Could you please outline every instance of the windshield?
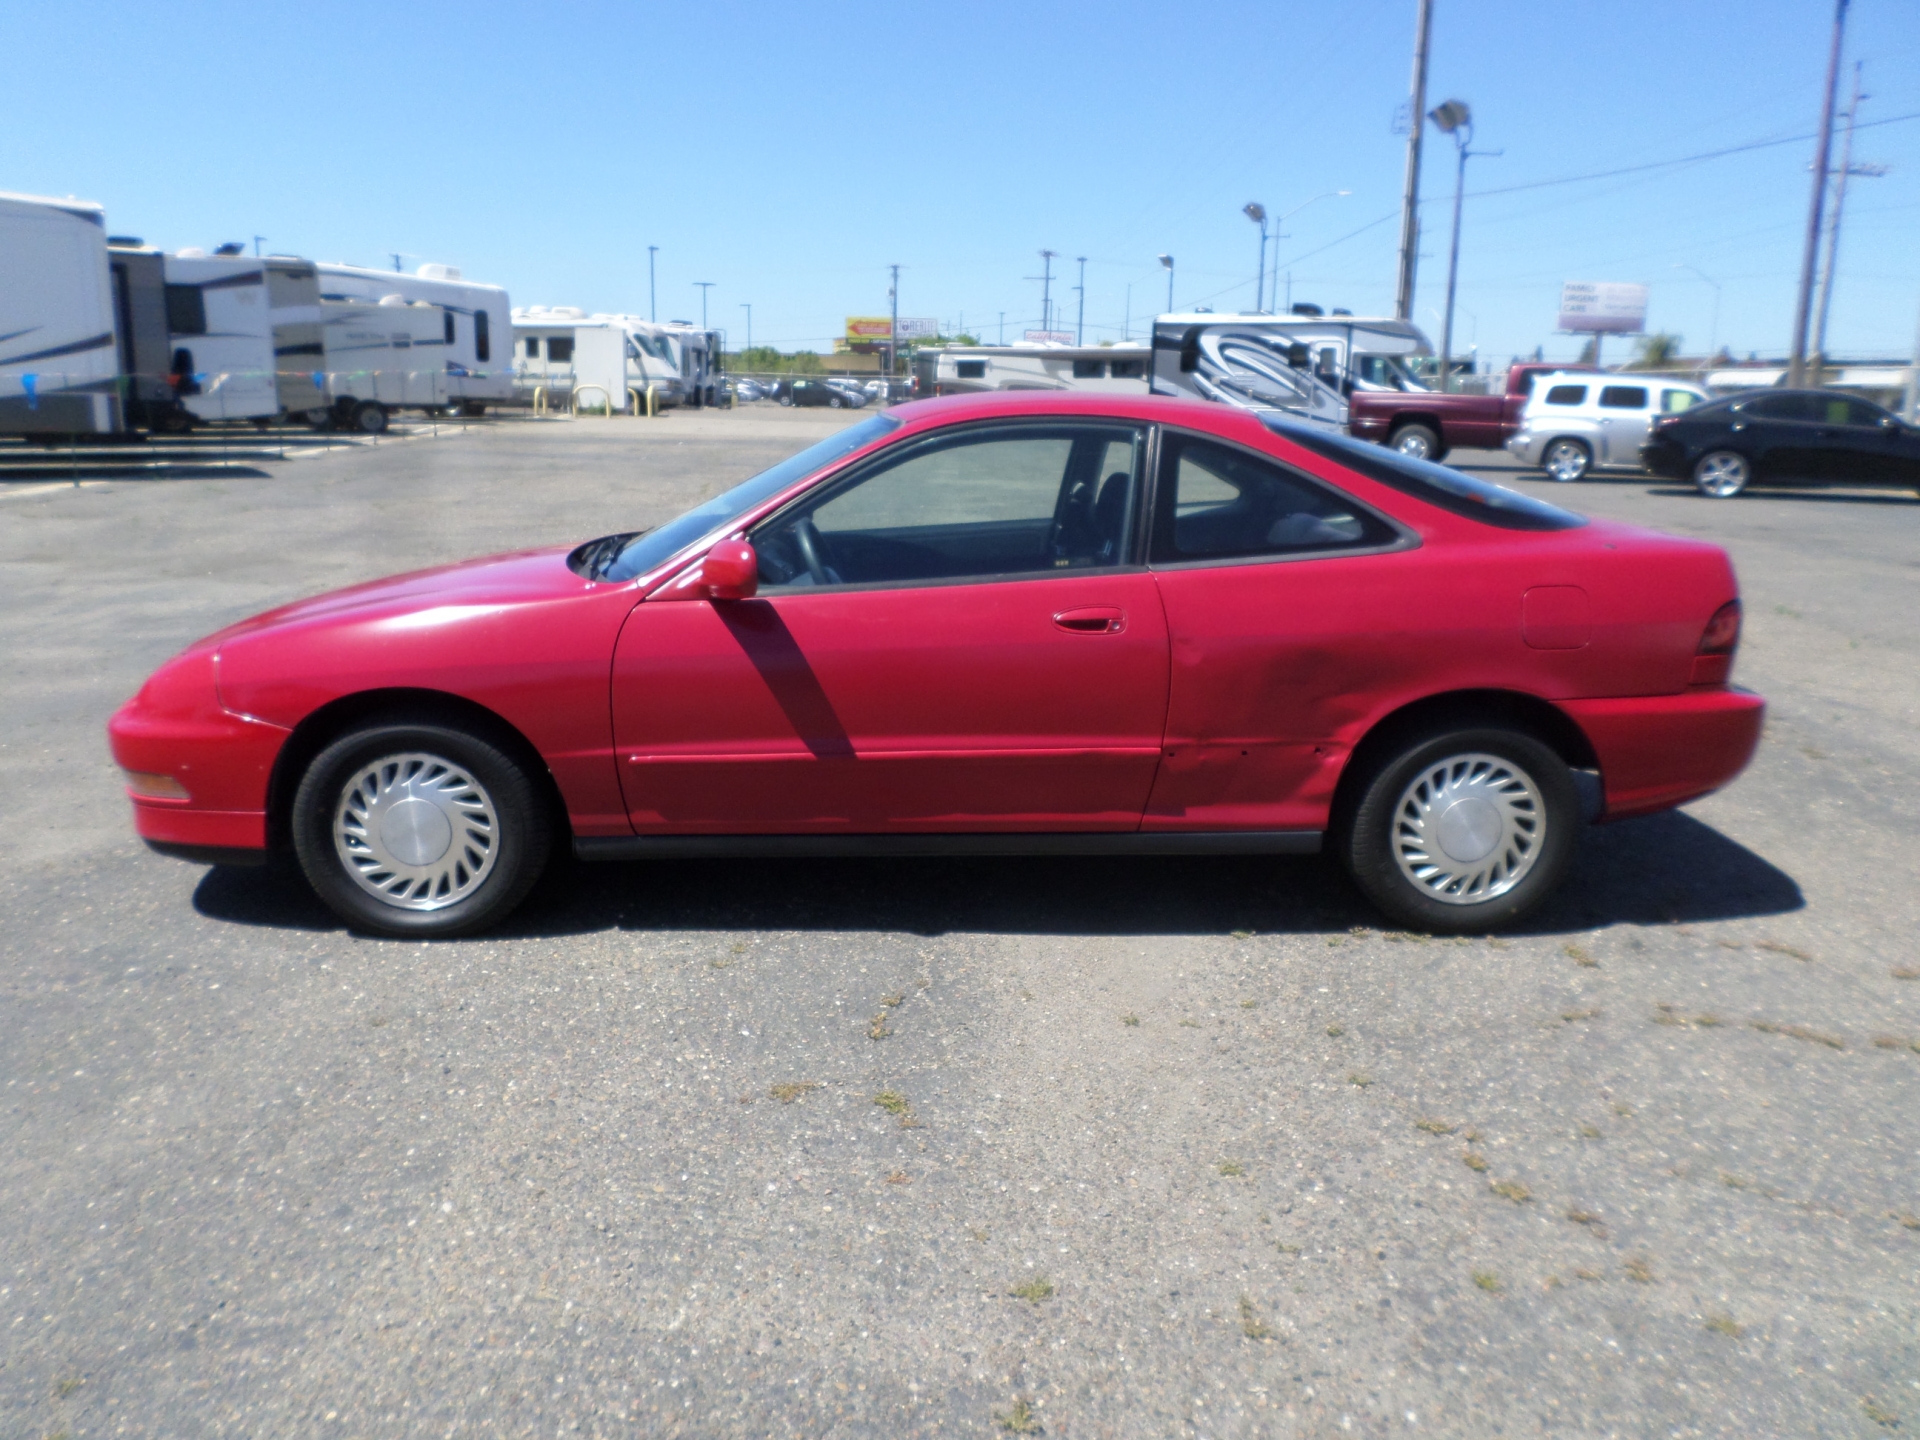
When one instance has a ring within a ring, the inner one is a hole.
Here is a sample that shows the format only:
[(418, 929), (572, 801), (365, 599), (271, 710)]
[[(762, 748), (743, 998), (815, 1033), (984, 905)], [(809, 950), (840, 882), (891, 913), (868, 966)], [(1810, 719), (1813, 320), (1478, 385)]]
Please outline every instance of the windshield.
[(838, 432), (658, 528), (633, 536), (588, 573), (595, 580), (622, 581), (641, 575), (670, 558), (677, 551), (711, 533), (798, 480), (862, 448), (897, 429), (901, 422), (891, 416), (876, 416)]
[(1585, 517), (1520, 493), (1430, 461), (1416, 459), (1375, 444), (1289, 422), (1278, 417), (1262, 416), (1263, 423), (1283, 437), (1380, 483), (1455, 514), (1502, 528), (1545, 531), (1579, 528), (1587, 523)]
[(1428, 387), (1412, 375), (1399, 356), (1362, 354), (1354, 357), (1353, 372), (1355, 381), (1359, 388), (1406, 392), (1426, 392)]

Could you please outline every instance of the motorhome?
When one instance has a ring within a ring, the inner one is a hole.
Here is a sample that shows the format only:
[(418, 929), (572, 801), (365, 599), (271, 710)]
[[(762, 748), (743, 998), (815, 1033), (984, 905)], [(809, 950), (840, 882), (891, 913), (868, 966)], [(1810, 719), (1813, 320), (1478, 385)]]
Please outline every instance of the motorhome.
[(163, 256), (169, 368), (185, 408), (200, 421), (302, 417), (327, 410), (331, 402), (324, 376), (327, 365), (319, 315), (320, 295), (314, 264), (292, 256), (253, 257), (188, 248)]
[(178, 382), (171, 365), (165, 293), (164, 254), (135, 237), (108, 236), (109, 271), (113, 294), (122, 422), (127, 428), (176, 431), (191, 427), (193, 416), (180, 402)]
[(103, 207), (89, 202), (0, 192), (0, 433), (48, 436), (111, 433), (126, 426), (119, 394), (121, 367)]
[(1341, 315), (1220, 314), (1202, 311), (1164, 314), (1154, 321), (1150, 346), (951, 346), (916, 354), (915, 369), (923, 396), (986, 389), (1052, 389), (1154, 394), (1204, 399), (1259, 410), (1275, 410), (1331, 428), (1345, 426), (1348, 396), (1356, 389), (1398, 389), (1410, 358), (1431, 353), (1424, 333), (1407, 321)]
[(586, 312), (574, 307), (532, 306), (512, 311), (515, 384), (522, 399), (531, 402), (538, 396), (557, 408), (571, 401), (623, 411), (644, 406), (650, 388), (658, 406), (676, 406), (690, 399), (694, 359), (669, 328), (629, 315)]
[(697, 406), (714, 406), (722, 396), (724, 343), (721, 332), (699, 328), (686, 321), (672, 321), (660, 327), (674, 347), (687, 403)]
[(359, 300), (371, 304), (396, 295), (406, 302), (433, 304), (442, 311), (446, 399), (472, 417), (484, 414), (488, 405), (512, 401), (515, 395), (512, 348), (512, 312), (507, 291), (499, 286), (465, 281), (458, 267), (428, 263), (407, 274), (332, 262), (318, 264), (321, 298), (331, 302)]

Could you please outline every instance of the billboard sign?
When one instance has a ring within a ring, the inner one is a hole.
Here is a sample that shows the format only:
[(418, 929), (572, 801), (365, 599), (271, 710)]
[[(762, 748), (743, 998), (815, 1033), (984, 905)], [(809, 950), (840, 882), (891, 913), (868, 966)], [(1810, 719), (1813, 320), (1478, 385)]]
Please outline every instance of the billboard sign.
[(936, 338), (940, 333), (940, 324), (936, 318), (915, 318), (901, 317), (899, 321), (899, 338), (902, 342)]
[(1645, 284), (1607, 282), (1567, 282), (1562, 285), (1558, 329), (1572, 332), (1633, 334), (1644, 332), (1649, 290)]
[(845, 323), (845, 338), (850, 343), (885, 343), (892, 338), (891, 319), (887, 316), (848, 316)]
[(1026, 330), (1023, 335), (1024, 342), (1032, 344), (1050, 344), (1073, 345), (1076, 338), (1072, 332), (1036, 330)]

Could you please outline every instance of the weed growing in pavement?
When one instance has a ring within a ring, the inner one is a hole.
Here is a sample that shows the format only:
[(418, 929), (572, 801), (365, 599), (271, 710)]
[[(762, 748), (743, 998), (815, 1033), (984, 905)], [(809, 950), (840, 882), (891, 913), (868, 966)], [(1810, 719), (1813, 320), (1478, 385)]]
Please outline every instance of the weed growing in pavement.
[(1372, 1077), (1362, 1072), (1355, 1071), (1348, 1074), (1347, 1078), (1349, 1083), (1357, 1087), (1364, 1088), (1373, 1084)]
[(1248, 1171), (1241, 1162), (1230, 1160), (1219, 1162), (1218, 1173), (1224, 1177), (1235, 1178), (1245, 1177)]
[(1532, 1200), (1531, 1190), (1521, 1182), (1509, 1180), (1492, 1181), (1489, 1187), (1492, 1192), (1516, 1204), (1523, 1204)]
[(1574, 1009), (1561, 1012), (1560, 1019), (1566, 1023), (1599, 1018), (1603, 1012), (1597, 1008), (1589, 1008), (1585, 1009)]
[(1471, 1277), (1474, 1284), (1481, 1289), (1490, 1293), (1498, 1293), (1502, 1291), (1503, 1285), (1498, 1275), (1489, 1270), (1477, 1269), (1472, 1272)]
[(887, 1023), (887, 1016), (885, 1011), (881, 1011), (870, 1020), (867, 1030), (868, 1038), (876, 1041), (886, 1039), (893, 1033)]
[(989, 1239), (989, 1231), (983, 1228), (974, 1228), (969, 1231), (971, 1238), (977, 1242), (984, 1243)]
[(1231, 932), (1231, 938), (1238, 940), (1244, 940), (1253, 938), (1255, 932), (1251, 930), (1246, 930), (1235, 930)]
[(1578, 1127), (1580, 1136), (1587, 1139), (1603, 1139), (1601, 1129), (1591, 1124), (1583, 1123)]
[(1041, 1427), (1029, 1401), (1024, 1397), (1015, 1396), (1010, 1409), (1005, 1412), (993, 1411), (993, 1419), (1000, 1429), (1017, 1434), (1041, 1434)]
[(1871, 1397), (1861, 1397), (1860, 1406), (1869, 1419), (1886, 1428), (1897, 1428), (1900, 1422), (1897, 1414), (1881, 1405)]
[(1198, 1022), (1189, 1018), (1183, 1018), (1177, 1022), (1181, 1027), (1192, 1028), (1201, 1028)]
[(1897, 980), (1907, 981), (1920, 980), (1920, 967), (1903, 967), (1894, 967), (1890, 972), (1891, 977)]
[(791, 1104), (805, 1095), (822, 1087), (819, 1082), (788, 1082), (773, 1085), (769, 1089), (768, 1095), (784, 1104)]
[(387, 1017), (383, 1015), (374, 1015), (369, 1018), (368, 1023), (372, 1028), (384, 1028), (389, 1022)]
[(1920, 1230), (1920, 1215), (1895, 1212), (1889, 1212), (1889, 1216), (1894, 1219), (1905, 1228), (1912, 1230)]
[(901, 1116), (910, 1113), (910, 1104), (904, 1095), (892, 1089), (886, 1089), (873, 1096), (872, 1103), (894, 1116)]
[(1598, 967), (1598, 961), (1588, 952), (1578, 945), (1569, 943), (1562, 946), (1564, 953), (1577, 964), (1584, 967)]
[(1470, 1128), (1463, 1132), (1463, 1139), (1470, 1144), (1480, 1144), (1484, 1139), (1483, 1133), (1476, 1128)]
[(1725, 1313), (1716, 1313), (1708, 1316), (1704, 1323), (1706, 1328), (1734, 1339), (1742, 1338), (1746, 1328)]
[(1010, 1289), (1007, 1293), (1014, 1298), (1020, 1299), (1036, 1305), (1054, 1295), (1054, 1288), (1045, 1277), (1036, 1277), (1021, 1285)]
[(1920, 1054), (1920, 1039), (1910, 1040), (1902, 1037), (1887, 1035), (1873, 1036), (1873, 1043), (1877, 1048), (1888, 1049), (1909, 1049)]
[(1120, 1023), (1125, 1026), (1136, 1027), (1140, 1025), (1140, 1019), (1137, 1014), (1129, 1012), (1120, 1017)]
[(1602, 1217), (1596, 1213), (1575, 1207), (1565, 1211), (1565, 1218), (1572, 1223), (1585, 1226), (1599, 1226)]
[(1426, 1133), (1438, 1136), (1455, 1133), (1456, 1127), (1442, 1120), (1429, 1118), (1425, 1118), (1415, 1122), (1415, 1128)]
[(931, 978), (922, 976), (915, 981), (918, 988), (925, 989), (930, 987), (932, 983)]
[(1462, 1153), (1462, 1162), (1477, 1173), (1484, 1173), (1489, 1167), (1489, 1162), (1482, 1156), (1470, 1150)]
[(1755, 949), (1785, 955), (1804, 962), (1809, 962), (1814, 958), (1808, 953), (1793, 946), (1769, 939), (1763, 939), (1755, 942)]
[(1622, 1117), (1631, 1118), (1634, 1113), (1630, 1107), (1622, 1103), (1615, 1103), (1612, 1108), (1615, 1114)]
[(1272, 1333), (1271, 1328), (1259, 1318), (1255, 1305), (1250, 1296), (1242, 1294), (1239, 1299), (1240, 1324), (1243, 1333), (1248, 1339), (1261, 1340), (1269, 1339)]
[(70, 1398), (85, 1382), (83, 1377), (69, 1376), (58, 1381), (56, 1387), (57, 1396), (61, 1399)]
[(889, 1008), (895, 1008), (902, 1004), (905, 997), (904, 992), (896, 991), (882, 997), (879, 1003), (883, 1006)]
[(1245, 1009), (1249, 1009), (1256, 1008), (1258, 1002), (1250, 999), (1239, 1001), (1240, 1008)]
[(911, 1183), (911, 1177), (904, 1171), (896, 1171), (889, 1174), (886, 1178), (886, 1183), (890, 1185), (903, 1185)]
[(1336, 1023), (1330, 1024), (1326, 1027), (1326, 1033), (1329, 1037), (1336, 1038), (1340, 1038), (1346, 1033), (1343, 1027)]
[(1756, 1020), (1750, 1022), (1750, 1027), (1764, 1033), (1785, 1035), (1790, 1037), (1824, 1045), (1835, 1050), (1846, 1050), (1845, 1042), (1841, 1038), (1820, 1032), (1806, 1026), (1795, 1024), (1784, 1025), (1768, 1021)]
[(1599, 1282), (1604, 1279), (1603, 1272), (1587, 1267), (1579, 1267), (1574, 1270), (1576, 1278), (1588, 1282)]
[(1644, 1257), (1632, 1257), (1623, 1262), (1622, 1269), (1629, 1279), (1642, 1284), (1652, 1284), (1655, 1278), (1649, 1261)]

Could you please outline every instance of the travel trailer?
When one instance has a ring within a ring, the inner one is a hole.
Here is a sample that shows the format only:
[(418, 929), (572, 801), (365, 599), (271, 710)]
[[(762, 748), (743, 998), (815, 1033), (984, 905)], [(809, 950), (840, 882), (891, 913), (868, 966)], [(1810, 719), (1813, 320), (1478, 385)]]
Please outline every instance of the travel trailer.
[(672, 321), (660, 327), (674, 346), (687, 403), (696, 406), (718, 404), (722, 393), (724, 342), (721, 332), (701, 329), (686, 321)]
[(1256, 410), (1275, 410), (1335, 429), (1346, 424), (1347, 397), (1356, 389), (1398, 389), (1410, 357), (1431, 353), (1424, 334), (1407, 321), (1342, 316), (1190, 313), (1163, 314), (1154, 321), (1150, 346), (1073, 347), (1048, 345), (947, 347), (916, 353), (914, 365), (922, 396), (988, 389), (1049, 389), (1178, 396), (1210, 400)]
[(169, 364), (184, 407), (198, 420), (261, 420), (326, 411), (331, 402), (323, 376), (326, 365), (319, 318), (319, 290), (313, 262), (294, 257), (252, 257), (187, 248), (163, 257)]
[(133, 237), (108, 237), (109, 272), (113, 293), (122, 423), (126, 428), (177, 431), (191, 427), (193, 416), (180, 402), (177, 379), (170, 358), (163, 253)]
[(116, 433), (126, 426), (119, 395), (121, 365), (103, 208), (91, 203), (0, 192), (0, 433), (46, 436)]
[(369, 433), (385, 431), (391, 411), (407, 407), (435, 413), (448, 405), (448, 376), (444, 365), (445, 317), (439, 306), (391, 295), (376, 303), (322, 300), (316, 308), (322, 354), (326, 407), (308, 416), (318, 427), (337, 426)]
[(322, 299), (333, 302), (356, 300), (373, 304), (395, 295), (408, 302), (433, 304), (442, 310), (446, 399), (472, 417), (484, 414), (488, 405), (513, 401), (515, 394), (512, 350), (512, 312), (505, 288), (464, 280), (459, 268), (441, 264), (422, 264), (411, 275), (325, 261), (317, 266)]
[[(648, 387), (653, 389), (657, 406), (672, 406), (688, 402), (692, 396), (697, 354), (679, 340), (674, 327), (659, 325), (630, 315), (589, 314), (577, 308), (536, 306), (512, 311), (515, 385), (522, 400), (531, 401), (537, 392), (545, 391), (546, 403), (558, 407), (575, 395), (583, 405), (608, 405), (617, 413), (644, 404)], [(689, 330), (692, 336), (712, 333)]]

